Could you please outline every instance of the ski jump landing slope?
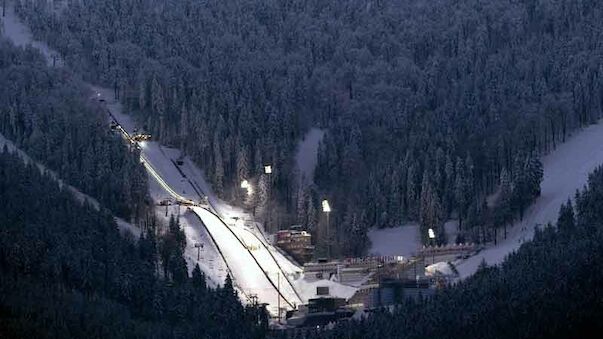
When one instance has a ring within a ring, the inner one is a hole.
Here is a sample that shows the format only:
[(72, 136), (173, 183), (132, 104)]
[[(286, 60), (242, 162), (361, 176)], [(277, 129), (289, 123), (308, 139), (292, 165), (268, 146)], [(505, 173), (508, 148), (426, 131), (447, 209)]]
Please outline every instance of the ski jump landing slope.
[[(279, 268), (274, 262), (267, 251), (252, 234), (239, 227), (230, 227), (224, 224), (222, 220), (213, 213), (201, 207), (192, 207), (193, 211), (202, 221), (216, 242), (229, 266), (235, 280), (247, 295), (257, 295), (259, 301), (268, 303), (271, 313), (276, 314), (276, 308), (280, 300), (281, 307), (290, 310), (301, 302), (292, 287), (283, 276)], [(280, 287), (280, 295), (275, 287)], [(246, 246), (250, 251), (245, 250), (242, 246)]]

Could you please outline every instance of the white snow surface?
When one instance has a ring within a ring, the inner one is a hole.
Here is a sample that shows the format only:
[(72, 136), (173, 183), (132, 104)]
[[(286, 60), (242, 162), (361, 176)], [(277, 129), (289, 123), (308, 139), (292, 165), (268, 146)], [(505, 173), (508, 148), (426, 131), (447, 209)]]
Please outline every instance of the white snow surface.
[[(332, 296), (347, 299), (351, 298), (358, 289), (355, 287), (342, 284), (330, 280), (324, 279), (310, 282), (303, 280), (298, 280), (298, 282), (293, 282), (296, 286), (298, 291), (307, 302), (308, 299), (320, 297), (316, 293), (316, 287), (329, 287), (329, 295)], [(302, 281), (304, 283), (297, 283)]]
[[(281, 307), (291, 310), (294, 303), (298, 305), (303, 302), (297, 297), (293, 288), (287, 281), (267, 252), (250, 232), (238, 227), (229, 227), (213, 213), (203, 208), (193, 206), (193, 211), (203, 222), (216, 241), (230, 267), (234, 280), (247, 296), (254, 294), (258, 296), (258, 299), (269, 304), (269, 312), (276, 314), (276, 306), (279, 301), (279, 296), (274, 286), (280, 285), (280, 290), (282, 294)], [(243, 245), (247, 246), (251, 251), (246, 250)], [(256, 264), (256, 259), (261, 265)]]
[(409, 257), (415, 254), (420, 249), (421, 245), (419, 234), (419, 225), (415, 223), (411, 223), (405, 225), (391, 228), (377, 229), (372, 229), (368, 231), (368, 236), (371, 242), (371, 247), (369, 251), (370, 255), (383, 256), (400, 256)]
[[(415, 222), (391, 228), (378, 229), (374, 228), (369, 230), (368, 234), (371, 244), (369, 251), (369, 255), (382, 256), (403, 256), (408, 258), (416, 254), (422, 247), (419, 231), (419, 225)], [(447, 243), (454, 244), (458, 230), (458, 220), (451, 219), (444, 223), (444, 230), (446, 234)]]
[(491, 265), (498, 264), (503, 261), (506, 255), (518, 249), (523, 242), (532, 239), (536, 225), (545, 225), (550, 222), (555, 224), (559, 209), (562, 203), (566, 202), (568, 198), (573, 198), (576, 190), (581, 188), (587, 183), (588, 175), (591, 172), (603, 162), (603, 119), (596, 124), (589, 126), (577, 132), (563, 144), (558, 145), (557, 149), (542, 158), (544, 177), (541, 186), (541, 196), (526, 210), (523, 220), (517, 222), (508, 230), (507, 239), (501, 239), (497, 246), (490, 247), (460, 263), (457, 268), (462, 279), (474, 273), (482, 260)]
[(323, 137), (325, 132), (318, 128), (314, 127), (309, 130), (304, 137), (304, 139), (300, 141), (295, 158), (297, 166), (299, 170), (300, 181), (303, 187), (313, 183), (314, 171), (318, 160), (317, 155), (319, 144)]
[(455, 274), (448, 263), (446, 262), (438, 262), (436, 263), (425, 267), (425, 272), (427, 276), (433, 276), (437, 274), (440, 274), (446, 276), (451, 276), (455, 275)]

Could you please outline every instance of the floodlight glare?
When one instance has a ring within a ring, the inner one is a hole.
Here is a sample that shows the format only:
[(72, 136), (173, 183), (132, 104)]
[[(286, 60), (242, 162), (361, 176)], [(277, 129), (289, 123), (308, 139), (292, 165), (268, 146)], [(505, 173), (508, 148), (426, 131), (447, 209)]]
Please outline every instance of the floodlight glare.
[(322, 201), (322, 208), (323, 212), (327, 213), (331, 212), (331, 210), (328, 200), (326, 200), (326, 199)]

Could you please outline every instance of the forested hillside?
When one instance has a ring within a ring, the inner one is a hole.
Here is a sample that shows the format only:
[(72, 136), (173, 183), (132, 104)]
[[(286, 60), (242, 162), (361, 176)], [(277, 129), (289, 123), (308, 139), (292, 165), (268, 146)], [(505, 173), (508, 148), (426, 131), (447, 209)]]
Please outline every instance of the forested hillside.
[(147, 180), (136, 150), (130, 151), (117, 134), (110, 134), (105, 111), (86, 99), (90, 94), (86, 92), (83, 84), (66, 71), (47, 67), (43, 58), (36, 50), (17, 48), (4, 39), (0, 39), (0, 132), (30, 156), (56, 172), (62, 179), (83, 192), (97, 199), (101, 204), (110, 209), (117, 215), (129, 220), (133, 216), (139, 217), (142, 213), (147, 192)]
[[(268, 197), (269, 184), (275, 188), (270, 206), (278, 210), (279, 222), (270, 222), (271, 229), (300, 221), (314, 231), (323, 221), (318, 211), (320, 198), (329, 197), (333, 210), (330, 223), (337, 229), (337, 252), (356, 255), (366, 250), (366, 231), (369, 226), (388, 227), (409, 220), (419, 220), (424, 229), (432, 226), (440, 236), (443, 223), (448, 217), (459, 217), (462, 239), (474, 241), (490, 240), (493, 227), (502, 227), (538, 195), (540, 172), (537, 156), (554, 148), (575, 130), (600, 119), (603, 105), (603, 3), (598, 0), (448, 0), (430, 1), (408, 0), (259, 1), (251, 0), (93, 0), (67, 1), (67, 6), (50, 7), (46, 0), (22, 1), (17, 11), (27, 20), (38, 37), (47, 41), (62, 53), (70, 66), (92, 80), (110, 85), (150, 132), (163, 142), (181, 147), (206, 170), (216, 190), (228, 198), (242, 194), (238, 188), (241, 180), (250, 178), (259, 186), (252, 204), (262, 216)], [(296, 141), (311, 124), (328, 129), (320, 150), (316, 179), (319, 188), (299, 193), (291, 159)], [(484, 227), (485, 196), (495, 190), (501, 181), (505, 181), (503, 204), (511, 206)], [(273, 164), (275, 171), (270, 180), (262, 174), (262, 164)]]
[[(109, 210), (98, 211), (87, 203), (81, 204), (67, 191), (60, 189), (55, 180), (41, 174), (37, 167), (24, 165), (20, 158), (3, 150), (0, 154), (0, 190), (2, 197), (0, 208), (0, 338), (151, 338), (184, 337), (207, 338), (263, 338), (267, 320), (262, 307), (241, 306), (229, 278), (223, 287), (213, 290), (206, 286), (204, 274), (196, 266), (190, 278), (182, 255), (183, 237), (176, 220), (171, 221), (167, 233), (157, 236), (155, 222), (149, 221), (138, 240), (122, 237)], [(159, 271), (160, 263), (165, 269)]]
[(523, 244), (518, 252), (511, 254), (500, 267), (484, 267), (471, 278), (438, 293), (430, 300), (405, 303), (392, 312), (386, 311), (377, 312), (364, 320), (338, 325), (334, 330), (315, 333), (304, 338), (531, 338), (597, 338), (603, 329), (603, 290), (599, 287), (603, 285), (603, 174), (603, 167), (599, 167), (589, 178), (588, 188), (576, 194), (576, 208), (569, 202), (561, 208), (556, 227), (549, 225), (537, 231), (534, 240)]

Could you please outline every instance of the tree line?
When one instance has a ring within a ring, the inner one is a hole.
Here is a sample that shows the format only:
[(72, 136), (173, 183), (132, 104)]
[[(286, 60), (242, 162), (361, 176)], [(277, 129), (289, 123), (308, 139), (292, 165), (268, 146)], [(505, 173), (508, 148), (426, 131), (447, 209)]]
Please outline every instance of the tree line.
[[(486, 208), (486, 197), (501, 188), (503, 176), (518, 180), (524, 159), (552, 151), (576, 130), (600, 119), (603, 102), (601, 2), (596, 0), (444, 1), (316, 0), (302, 1), (252, 1), (85, 0), (70, 2), (59, 10), (45, 1), (19, 1), (18, 12), (28, 22), (35, 34), (62, 53), (70, 66), (89, 79), (111, 86), (141, 124), (162, 142), (182, 147), (207, 173), (217, 192), (227, 199), (242, 200), (245, 196), (239, 186), (244, 178), (263, 188), (246, 201), (273, 230), (290, 223), (303, 222), (316, 233), (327, 224), (319, 208), (320, 199), (329, 198), (333, 207), (330, 224), (336, 231), (336, 251), (342, 254), (362, 254), (368, 246), (366, 232), (369, 227), (388, 227), (414, 220), (429, 228), (441, 229), (443, 220), (459, 218), (464, 240), (482, 242), (497, 238), (492, 234), (510, 218), (506, 212), (485, 227), (475, 220), (494, 213)], [(319, 150), (316, 187), (301, 188), (292, 160), (296, 142), (311, 125), (328, 130)], [(538, 191), (530, 187), (524, 197), (511, 199), (515, 216)], [(515, 196), (524, 191), (524, 181), (511, 183)], [(272, 164), (275, 172), (268, 178), (262, 173), (264, 164)]]

